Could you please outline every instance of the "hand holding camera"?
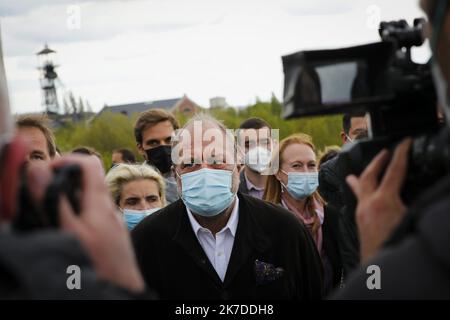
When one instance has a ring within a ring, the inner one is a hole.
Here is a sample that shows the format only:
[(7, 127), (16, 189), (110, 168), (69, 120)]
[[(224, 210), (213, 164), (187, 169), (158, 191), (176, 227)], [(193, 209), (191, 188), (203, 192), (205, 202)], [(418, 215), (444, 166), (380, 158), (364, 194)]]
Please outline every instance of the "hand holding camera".
[[(372, 161), (362, 174), (358, 178), (354, 175), (347, 176), (347, 181), (358, 200), (358, 205), (356, 209), (356, 217), (361, 245), (361, 263), (366, 263), (370, 258), (374, 256), (392, 232), (398, 225), (406, 212), (406, 207), (401, 198), (401, 191), (406, 176), (408, 165), (408, 159), (407, 155), (411, 145), (411, 139), (406, 139), (396, 147), (392, 160), (389, 162), (389, 153), (385, 150), (381, 151)], [(382, 171), (388, 162), (389, 164), (384, 175), (380, 182), (379, 178)]]
[[(40, 207), (48, 222), (48, 227), (57, 226), (63, 230), (72, 233), (80, 242), (87, 252), (100, 277), (132, 291), (139, 292), (144, 290), (144, 282), (137, 266), (130, 239), (124, 223), (116, 214), (114, 205), (104, 181), (103, 171), (99, 163), (90, 157), (72, 155), (57, 159), (48, 166), (32, 166), (28, 168), (26, 174), (30, 199)], [(46, 208), (51, 212), (45, 212)], [(57, 216), (53, 216), (56, 212)]]

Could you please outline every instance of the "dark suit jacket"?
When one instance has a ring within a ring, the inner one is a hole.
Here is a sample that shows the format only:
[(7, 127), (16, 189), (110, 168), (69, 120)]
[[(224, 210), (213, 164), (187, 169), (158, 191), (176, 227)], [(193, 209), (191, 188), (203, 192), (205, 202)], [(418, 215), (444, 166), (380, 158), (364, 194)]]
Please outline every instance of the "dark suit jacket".
[[(238, 193), (239, 199), (239, 220), (233, 248), (224, 282), (221, 281), (199, 243), (192, 229), (184, 203), (180, 200), (144, 219), (132, 232), (132, 238), (136, 251), (137, 259), (144, 277), (149, 287), (157, 291), (162, 299), (321, 299), (321, 280), (322, 266), (313, 241), (305, 227), (289, 212), (280, 207), (258, 199)], [(261, 273), (255, 271), (255, 260), (265, 263), (271, 275), (278, 266), (284, 270), (280, 278), (269, 279), (270, 275), (261, 280)]]
[(319, 193), (324, 198), (327, 203), (327, 207), (339, 212), (339, 217), (338, 221), (339, 229), (339, 249), (344, 270), (345, 277), (353, 270), (359, 266), (359, 241), (356, 223), (354, 215), (354, 205), (349, 201), (345, 201), (344, 196), (344, 188), (347, 188), (343, 174), (342, 173), (347, 171), (339, 167), (339, 154), (338, 156), (324, 163), (319, 172)]
[(331, 288), (337, 288), (341, 284), (343, 273), (343, 265), (341, 255), (340, 246), (340, 226), (339, 221), (340, 219), (339, 212), (328, 206), (325, 206), (324, 219), (322, 226), (323, 238), (323, 252), (326, 256), (330, 265), (332, 273), (332, 279), (326, 279), (332, 283), (326, 283), (325, 293), (329, 293)]
[[(397, 299), (421, 300), (426, 299), (450, 299), (450, 251), (448, 247), (450, 240), (450, 174), (425, 192), (406, 213), (402, 221), (381, 250), (365, 265), (356, 270), (350, 277), (344, 288), (338, 291), (332, 298), (337, 299), (359, 299), (363, 300), (374, 299), (390, 300)], [(367, 278), (376, 276), (375, 271), (368, 272), (368, 265), (374, 265), (379, 267), (380, 290), (368, 288), (367, 282), (374, 283)]]
[(247, 195), (249, 192), (247, 185), (245, 176), (244, 171), (244, 169), (242, 169), (240, 173), (240, 177), (239, 192)]

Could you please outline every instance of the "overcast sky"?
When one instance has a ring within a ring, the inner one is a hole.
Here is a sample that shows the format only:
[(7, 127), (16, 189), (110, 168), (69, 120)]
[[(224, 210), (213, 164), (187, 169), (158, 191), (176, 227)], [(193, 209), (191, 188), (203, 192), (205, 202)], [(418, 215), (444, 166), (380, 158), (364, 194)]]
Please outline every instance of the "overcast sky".
[[(0, 16), (5, 62), (13, 113), (42, 112), (36, 54), (46, 43), (57, 52), (58, 73), (64, 86), (59, 89), (59, 97), (69, 90), (88, 100), (96, 112), (105, 105), (173, 98), (186, 94), (200, 105), (207, 107), (212, 96), (224, 96), (230, 105), (239, 106), (254, 103), (256, 96), (267, 100), (273, 93), (281, 99), (283, 80), (281, 56), (300, 50), (349, 46), (379, 40), (377, 28), (379, 21), (404, 18), (411, 22), (415, 17), (424, 16), (415, 0), (172, 0), (77, 0), (0, 0)], [(423, 63), (430, 55), (426, 46), (415, 51), (415, 59)]]

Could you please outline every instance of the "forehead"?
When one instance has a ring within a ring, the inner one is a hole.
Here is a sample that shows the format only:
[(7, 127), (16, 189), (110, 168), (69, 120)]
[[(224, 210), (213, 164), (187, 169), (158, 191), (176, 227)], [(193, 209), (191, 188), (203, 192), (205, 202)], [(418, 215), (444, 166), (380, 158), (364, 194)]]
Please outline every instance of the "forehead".
[(159, 194), (159, 190), (158, 185), (156, 181), (152, 179), (138, 179), (125, 183), (122, 187), (122, 194), (124, 197), (137, 196), (145, 196), (153, 194)]
[(35, 127), (19, 127), (18, 130), (18, 134), (27, 142), (28, 142), (33, 149), (46, 149), (47, 147), (47, 142), (44, 133), (39, 129)]
[(239, 131), (239, 135), (240, 139), (251, 140), (259, 139), (268, 138), (271, 136), (271, 130), (267, 127), (262, 127), (264, 128), (256, 129), (251, 128), (249, 129), (240, 129)]
[(122, 154), (119, 152), (115, 152), (112, 154), (112, 158), (115, 158), (122, 159)]
[(182, 154), (183, 155), (198, 156), (206, 152), (210, 152), (212, 155), (225, 154), (229, 154), (234, 152), (234, 137), (231, 135), (226, 133), (223, 128), (221, 128), (211, 123), (205, 122), (200, 124), (187, 127), (183, 129), (179, 132), (179, 137), (180, 139), (178, 145)]
[(165, 120), (158, 123), (147, 126), (142, 132), (142, 136), (144, 140), (153, 139), (157, 139), (157, 138), (170, 136), (174, 131), (174, 128), (172, 124), (169, 120)]
[(292, 143), (286, 147), (282, 154), (282, 158), (283, 162), (308, 161), (313, 161), (317, 158), (312, 148), (305, 144), (296, 143)]
[(351, 118), (350, 126), (350, 130), (360, 129), (367, 128), (367, 119), (364, 117), (355, 117)]

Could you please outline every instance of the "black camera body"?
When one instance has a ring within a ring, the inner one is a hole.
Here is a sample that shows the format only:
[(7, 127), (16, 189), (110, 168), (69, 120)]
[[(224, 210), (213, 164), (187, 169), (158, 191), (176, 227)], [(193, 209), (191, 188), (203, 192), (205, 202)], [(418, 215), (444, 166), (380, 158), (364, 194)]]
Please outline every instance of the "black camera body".
[(55, 169), (53, 180), (47, 188), (46, 193), (44, 198), (43, 209), (47, 214), (49, 221), (49, 225), (52, 227), (58, 227), (60, 223), (59, 219), (60, 205), (61, 197), (66, 197), (72, 209), (75, 214), (80, 214), (81, 208), (80, 198), (82, 187), (82, 173), (81, 168), (77, 165), (69, 165)]
[(81, 205), (80, 201), (82, 189), (82, 169), (77, 165), (68, 165), (54, 169), (52, 180), (46, 188), (42, 203), (36, 203), (31, 195), (26, 177), (27, 165), (22, 168), (21, 180), (19, 190), (18, 211), (12, 224), (13, 228), (18, 231), (32, 231), (50, 228), (59, 228), (60, 224), (60, 210), (61, 198), (65, 197), (68, 201), (74, 213), (78, 215), (81, 211)]
[(330, 50), (304, 51), (282, 57), (285, 75), (283, 116), (287, 119), (310, 116), (358, 112), (365, 111), (369, 117), (369, 138), (345, 146), (339, 156), (337, 164), (344, 188), (344, 200), (348, 203), (355, 204), (354, 196), (344, 181), (348, 174), (359, 175), (382, 148), (393, 149), (400, 140), (408, 136), (415, 138), (411, 149), (408, 175), (402, 195), (406, 203), (410, 203), (420, 192), (429, 187), (449, 172), (450, 156), (449, 148), (450, 136), (446, 128), (440, 131), (437, 108), (437, 99), (431, 71), (430, 62), (423, 64), (414, 63), (411, 59), (411, 47), (423, 45), (422, 31), (424, 24), (424, 19), (416, 19), (412, 27), (405, 21), (381, 22), (379, 33), (383, 41), (354, 47)]

